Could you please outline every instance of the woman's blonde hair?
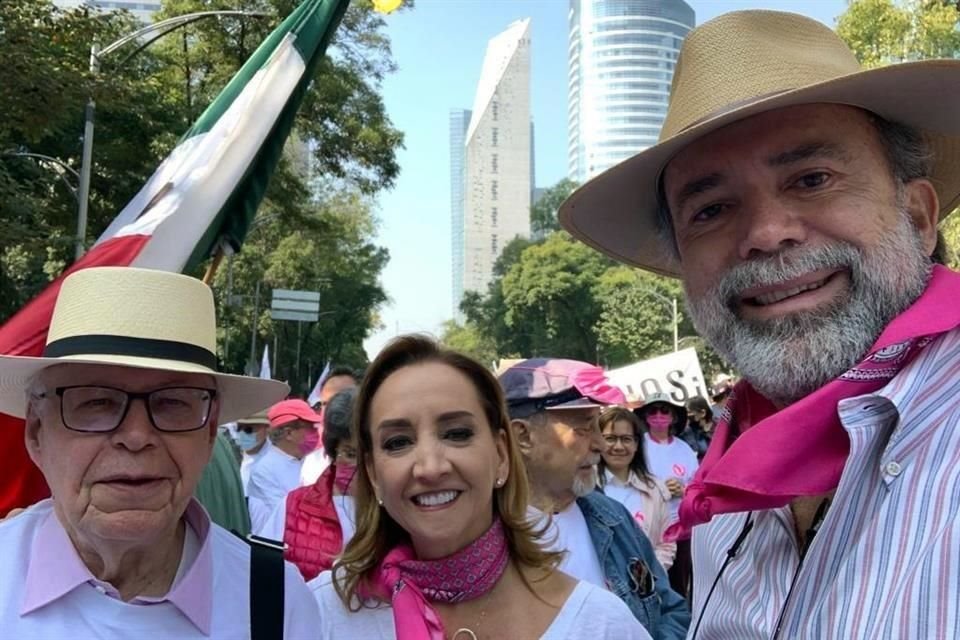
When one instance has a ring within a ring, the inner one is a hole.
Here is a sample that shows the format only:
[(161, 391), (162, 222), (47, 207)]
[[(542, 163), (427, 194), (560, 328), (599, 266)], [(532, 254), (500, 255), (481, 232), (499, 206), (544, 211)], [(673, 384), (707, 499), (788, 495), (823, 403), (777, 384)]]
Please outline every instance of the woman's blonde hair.
[[(528, 568), (551, 570), (556, 568), (562, 557), (561, 552), (546, 551), (543, 540), (550, 523), (539, 525), (528, 517), (529, 488), (521, 454), (511, 429), (502, 390), (495, 376), (480, 364), (468, 357), (440, 346), (430, 337), (410, 335), (396, 338), (382, 350), (367, 371), (358, 391), (353, 420), (358, 442), (355, 482), (356, 532), (333, 567), (334, 587), (346, 606), (356, 611), (370, 600), (357, 594), (359, 589), (366, 596), (378, 594), (371, 576), (392, 548), (409, 541), (409, 536), (378, 503), (367, 470), (367, 464), (371, 462), (373, 449), (370, 420), (370, 408), (374, 395), (388, 377), (406, 367), (427, 363), (441, 363), (458, 370), (470, 380), (477, 394), (493, 433), (504, 432), (509, 473), (502, 487), (494, 489), (493, 510), (504, 525), (511, 561)], [(376, 596), (383, 602), (389, 602), (389, 594), (380, 594)]]

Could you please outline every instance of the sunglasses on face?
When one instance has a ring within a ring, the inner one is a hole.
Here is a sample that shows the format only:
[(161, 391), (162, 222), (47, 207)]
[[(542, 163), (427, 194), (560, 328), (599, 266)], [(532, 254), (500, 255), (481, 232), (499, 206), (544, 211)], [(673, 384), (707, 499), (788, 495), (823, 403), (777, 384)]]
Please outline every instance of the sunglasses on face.
[(672, 410), (666, 407), (660, 406), (650, 408), (645, 412), (648, 414), (663, 414), (670, 415), (672, 414)]

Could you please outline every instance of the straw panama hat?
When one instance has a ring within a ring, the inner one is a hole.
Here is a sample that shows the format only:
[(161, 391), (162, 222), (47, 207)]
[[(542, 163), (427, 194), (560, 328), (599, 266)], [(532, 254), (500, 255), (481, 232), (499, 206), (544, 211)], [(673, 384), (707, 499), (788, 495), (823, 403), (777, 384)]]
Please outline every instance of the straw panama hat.
[(127, 267), (98, 267), (79, 270), (64, 279), (54, 309), (43, 357), (0, 356), (0, 412), (24, 418), (26, 409), (26, 389), (37, 374), (50, 366), (66, 363), (102, 364), (156, 370), (207, 374), (215, 379), (220, 401), (220, 424), (247, 417), (284, 398), (289, 388), (282, 382), (216, 372), (216, 329), (213, 294), (209, 287), (199, 280), (176, 273)]
[(562, 205), (558, 213), (561, 226), (579, 240), (621, 262), (672, 277), (680, 276), (680, 267), (657, 230), (658, 182), (665, 166), (683, 148), (710, 133), (736, 121), (771, 110), (802, 104), (831, 103), (860, 107), (886, 119), (922, 130), (935, 154), (931, 180), (939, 196), (941, 220), (960, 203), (960, 60), (927, 60), (864, 70), (846, 45), (827, 25), (797, 14), (750, 9), (722, 15), (691, 31), (686, 37), (674, 73), (668, 110), (657, 144), (605, 171), (574, 192)]

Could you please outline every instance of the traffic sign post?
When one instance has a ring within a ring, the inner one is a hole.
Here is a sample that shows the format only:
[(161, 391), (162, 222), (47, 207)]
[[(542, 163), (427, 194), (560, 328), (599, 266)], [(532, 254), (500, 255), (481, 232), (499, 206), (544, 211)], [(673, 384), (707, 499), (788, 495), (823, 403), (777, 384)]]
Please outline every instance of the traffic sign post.
[[(302, 337), (302, 322), (317, 322), (319, 317), (320, 297), (320, 292), (279, 289), (274, 289), (271, 306), (271, 319), (281, 321), (297, 321), (298, 327), (296, 358), (296, 375), (298, 380)], [(276, 360), (278, 351), (275, 343), (274, 357)]]

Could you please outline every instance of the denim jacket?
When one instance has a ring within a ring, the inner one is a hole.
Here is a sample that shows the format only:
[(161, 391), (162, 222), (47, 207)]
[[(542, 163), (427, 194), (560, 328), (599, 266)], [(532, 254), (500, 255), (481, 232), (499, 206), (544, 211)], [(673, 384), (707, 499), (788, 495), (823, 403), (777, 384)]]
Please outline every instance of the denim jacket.
[[(624, 601), (655, 640), (684, 640), (691, 618), (686, 601), (670, 587), (668, 576), (657, 560), (651, 543), (622, 504), (597, 491), (576, 500), (583, 514), (609, 589)], [(650, 594), (642, 593), (644, 586), (637, 583), (636, 576), (648, 570), (652, 574), (654, 588)], [(638, 566), (640, 562), (647, 567)]]

